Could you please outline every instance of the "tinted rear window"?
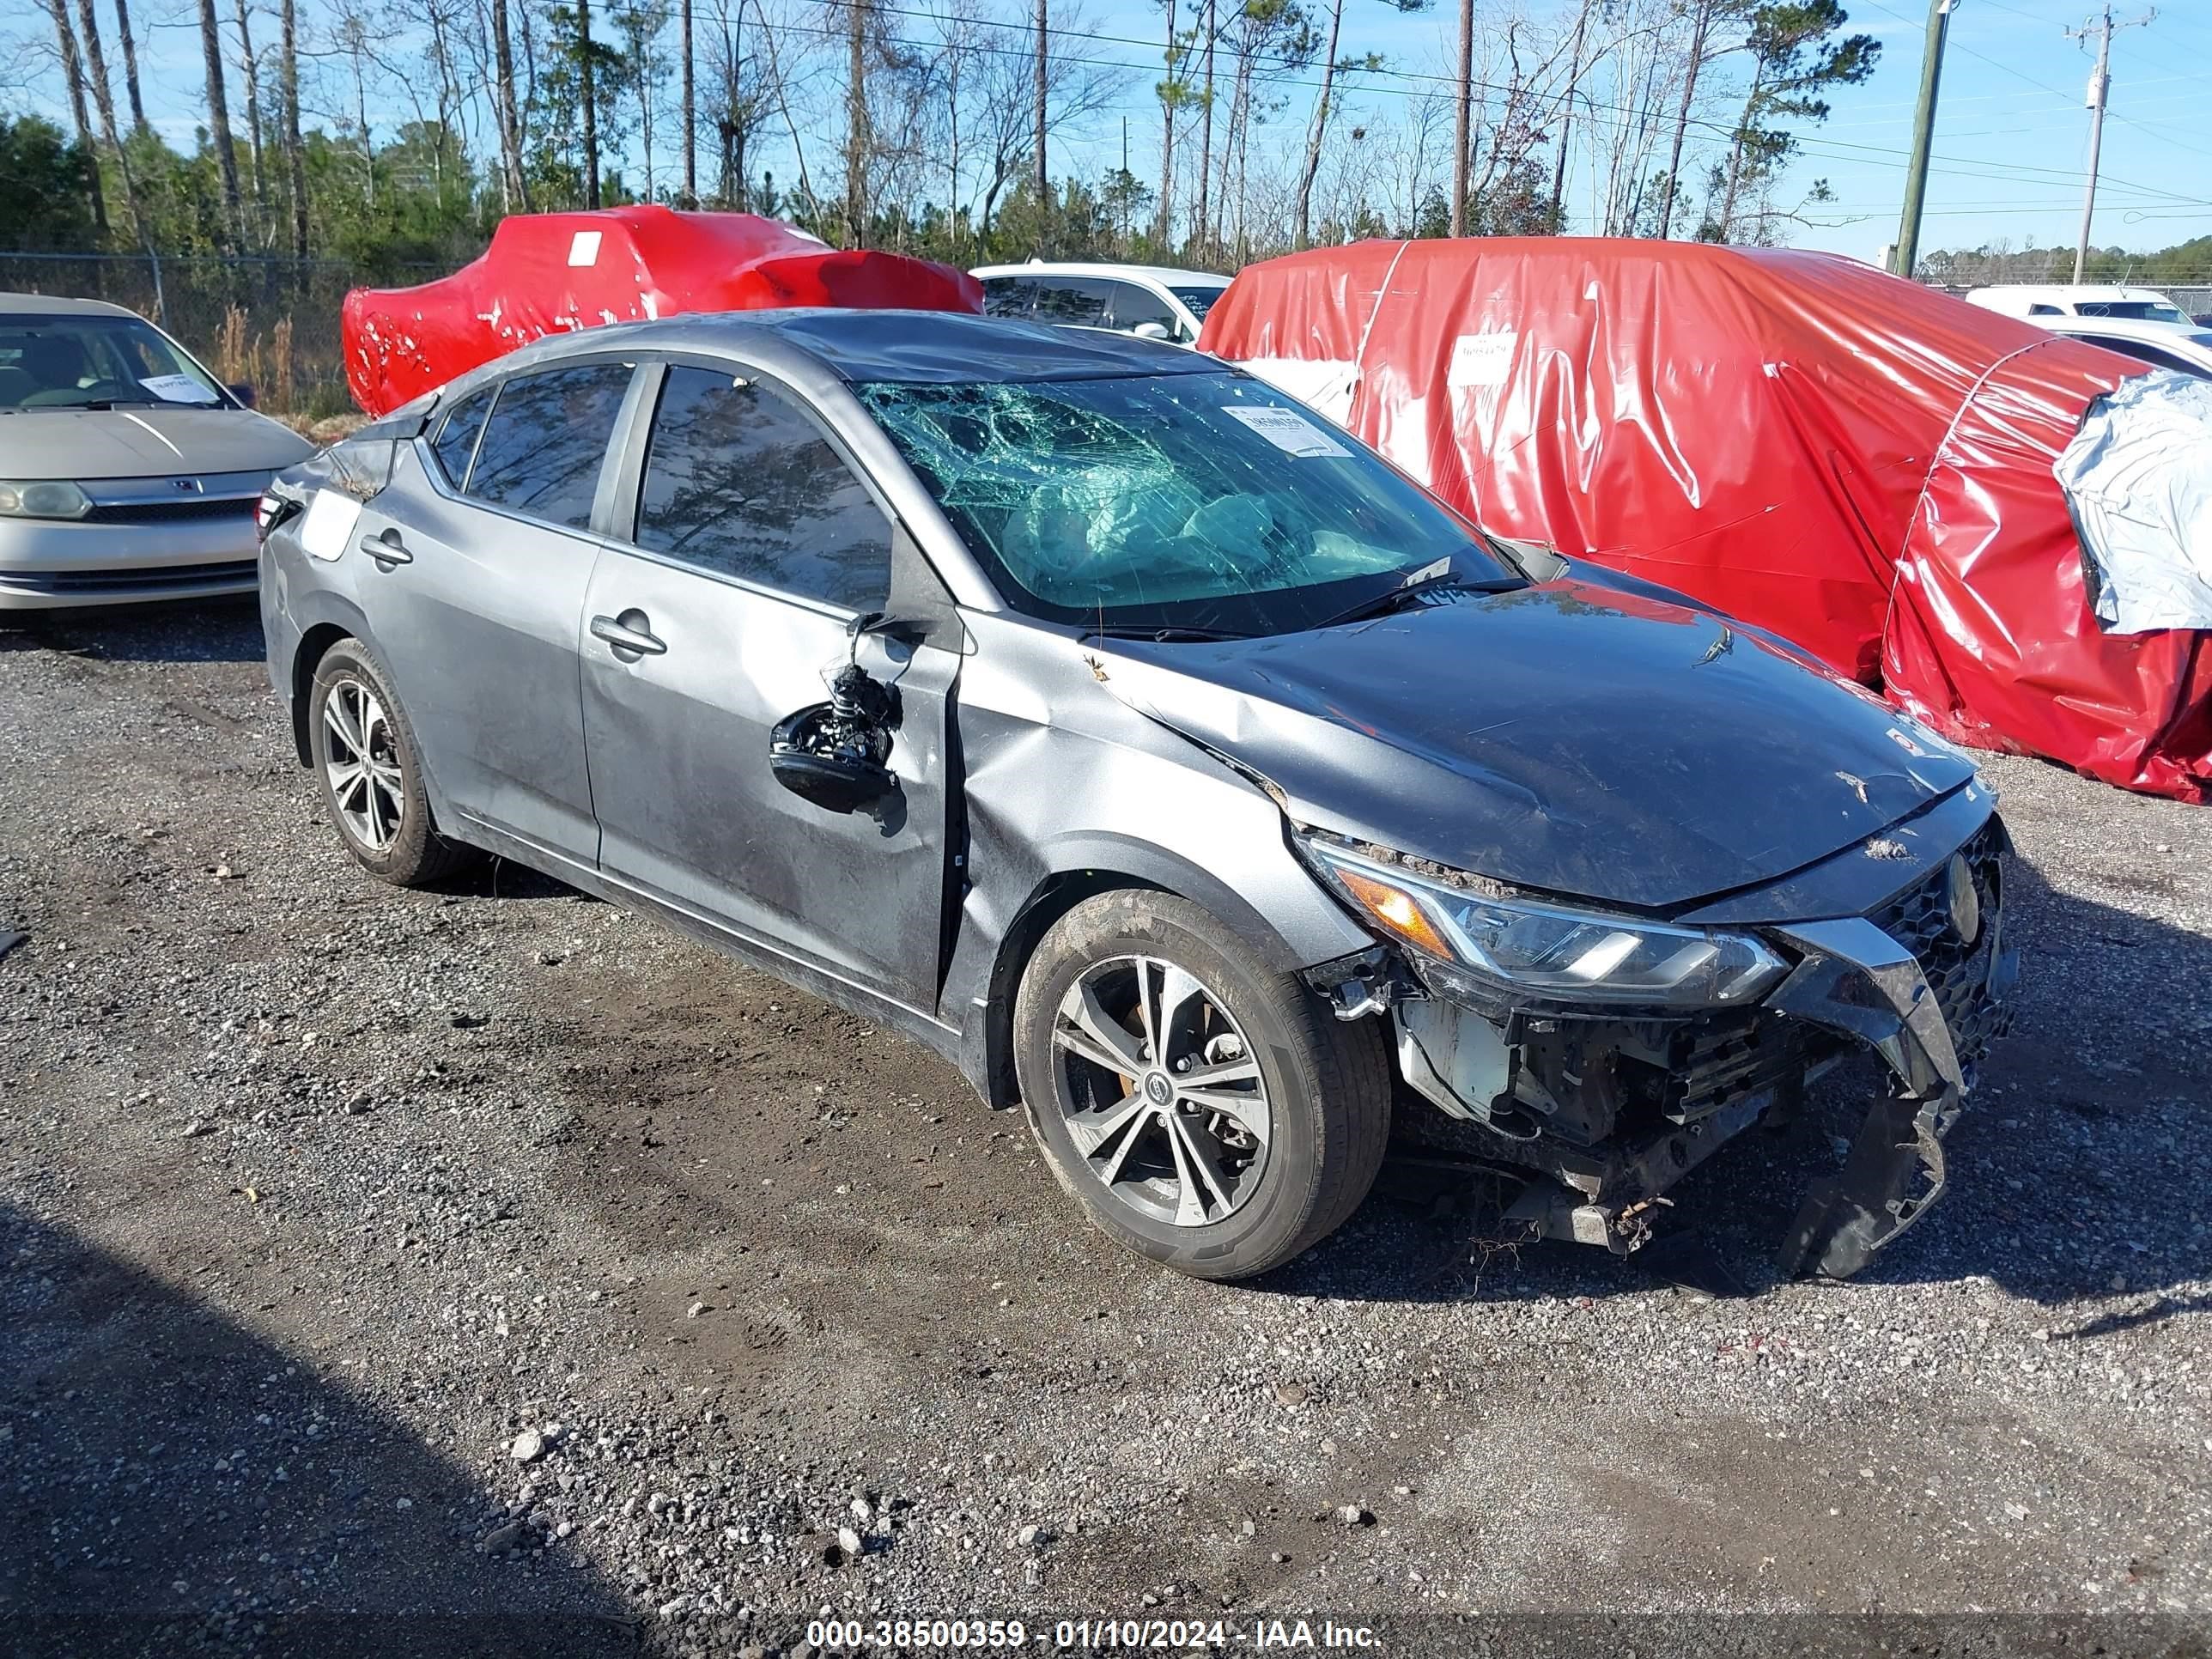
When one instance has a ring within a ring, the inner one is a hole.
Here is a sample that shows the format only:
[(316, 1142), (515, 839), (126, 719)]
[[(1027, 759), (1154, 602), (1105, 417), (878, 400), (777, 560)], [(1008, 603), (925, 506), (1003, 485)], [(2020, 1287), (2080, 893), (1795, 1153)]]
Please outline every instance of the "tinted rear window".
[(554, 523), (580, 528), (588, 524), (602, 464), (633, 370), (627, 363), (593, 363), (528, 374), (505, 382), (486, 425), (468, 484), (469, 495)]
[(483, 389), (457, 404), (447, 416), (432, 446), (440, 470), (450, 483), (459, 489), (465, 483), (469, 465), (491, 404), (492, 389)]

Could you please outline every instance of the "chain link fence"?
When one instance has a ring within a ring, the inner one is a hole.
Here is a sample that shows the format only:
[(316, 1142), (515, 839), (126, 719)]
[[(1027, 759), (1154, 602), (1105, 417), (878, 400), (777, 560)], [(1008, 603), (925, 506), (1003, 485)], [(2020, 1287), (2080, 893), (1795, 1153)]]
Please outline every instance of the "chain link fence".
[(0, 252), (0, 293), (27, 293), (96, 299), (119, 304), (156, 320), (226, 381), (252, 384), (260, 406), (270, 413), (310, 421), (353, 411), (353, 404), (343, 382), (340, 311), (344, 293), (357, 285), (418, 283), (445, 273), (446, 266), (429, 265), (370, 273), (346, 261), (279, 258)]

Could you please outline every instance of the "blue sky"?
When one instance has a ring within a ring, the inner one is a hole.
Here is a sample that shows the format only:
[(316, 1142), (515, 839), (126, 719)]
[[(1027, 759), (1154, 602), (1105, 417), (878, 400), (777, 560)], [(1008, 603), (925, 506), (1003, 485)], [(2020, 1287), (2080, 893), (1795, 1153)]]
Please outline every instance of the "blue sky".
[[(2078, 216), (2090, 121), (2082, 97), (2092, 59), (2063, 32), (2084, 21), (2086, 0), (1960, 0), (1952, 21), (1921, 248), (1969, 247), (1996, 242), (2071, 245)], [(2212, 0), (2167, 0), (2154, 23), (2116, 35), (2094, 240), (2099, 246), (2152, 250), (2212, 231)], [(1926, 20), (1922, 0), (1845, 0), (1854, 29), (1875, 33), (1884, 45), (1879, 70), (1866, 85), (1841, 91), (1828, 124), (1808, 135), (1794, 183), (1826, 178), (1837, 198), (1796, 241), (1873, 259), (1895, 235)], [(167, 132), (186, 142), (203, 107), (195, 10), (180, 0), (137, 0), (137, 11), (155, 30), (145, 59), (149, 112)], [(1099, 38), (1085, 55), (1146, 66), (1131, 78), (1127, 99), (1132, 167), (1144, 178), (1156, 164), (1157, 106), (1148, 98), (1158, 53), (1124, 41), (1158, 40), (1161, 13), (1149, 0), (1089, 0)], [(1443, 72), (1455, 15), (1448, 0), (1428, 13), (1402, 17), (1382, 4), (1348, 0), (1345, 49), (1384, 52), (1392, 68), (1417, 77)], [(1109, 118), (1073, 149), (1095, 167), (1119, 159), (1120, 123)], [(1296, 143), (1312, 93), (1293, 87), (1278, 141)], [(1365, 114), (1388, 118), (1407, 101), (1381, 88), (1364, 95)], [(33, 89), (33, 100), (57, 114), (51, 69)], [(111, 39), (110, 67), (120, 102), (120, 66)], [(1477, 0), (1482, 16), (1498, 9), (1494, 0)], [(273, 17), (258, 23), (273, 39)]]

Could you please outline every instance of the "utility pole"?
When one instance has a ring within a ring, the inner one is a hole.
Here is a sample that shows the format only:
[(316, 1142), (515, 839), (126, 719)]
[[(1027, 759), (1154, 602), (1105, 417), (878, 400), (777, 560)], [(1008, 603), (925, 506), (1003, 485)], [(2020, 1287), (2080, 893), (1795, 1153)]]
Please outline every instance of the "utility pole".
[(1915, 134), (1899, 234), (1893, 264), (1893, 274), (1910, 281), (1914, 272), (1944, 49), (1949, 17), (1959, 0), (1931, 0), (1924, 46), (1923, 70), (1915, 122)]
[(2093, 219), (2099, 170), (2102, 127), (2109, 95), (2109, 67), (2112, 38), (2116, 30), (2148, 25), (2157, 16), (2154, 9), (2136, 18), (2116, 26), (2108, 3), (2103, 9), (2101, 21), (2093, 19), (2078, 29), (2066, 31), (2067, 37), (2081, 41), (2086, 51), (2087, 39), (2094, 33), (2099, 40), (2097, 64), (2087, 87), (2086, 103), (2093, 113), (2087, 182), (2074, 270), (2074, 282), (2078, 284), (2083, 280)]
[(1455, 239), (1466, 236), (1468, 229), (1471, 139), (1471, 118), (1474, 21), (1474, 0), (1460, 0), (1457, 45), (1455, 109), (1455, 153), (1448, 230), (1449, 236)]

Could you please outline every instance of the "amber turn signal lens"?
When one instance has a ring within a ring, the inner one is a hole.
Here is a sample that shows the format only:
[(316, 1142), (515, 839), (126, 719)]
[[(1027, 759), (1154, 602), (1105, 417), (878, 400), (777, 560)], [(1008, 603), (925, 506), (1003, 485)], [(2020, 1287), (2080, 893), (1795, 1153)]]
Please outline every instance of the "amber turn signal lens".
[(1407, 891), (1364, 873), (1340, 866), (1336, 873), (1346, 890), (1382, 927), (1420, 950), (1437, 957), (1449, 958), (1454, 953), (1418, 902)]

